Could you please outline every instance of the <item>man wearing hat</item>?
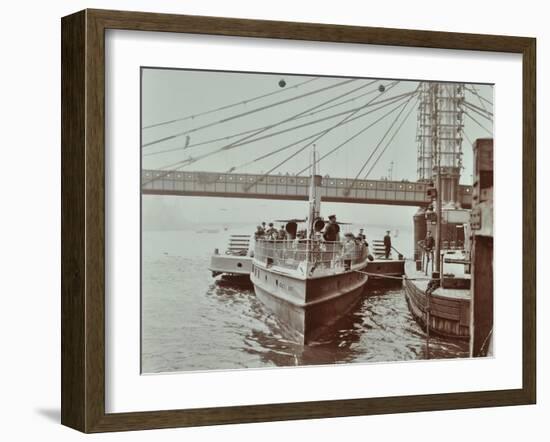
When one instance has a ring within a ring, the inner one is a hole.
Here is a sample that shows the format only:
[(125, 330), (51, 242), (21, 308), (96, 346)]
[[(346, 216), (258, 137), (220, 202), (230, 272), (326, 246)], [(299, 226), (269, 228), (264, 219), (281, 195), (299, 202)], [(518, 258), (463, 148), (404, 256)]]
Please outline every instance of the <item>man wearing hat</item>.
[(261, 225), (258, 225), (255, 232), (254, 236), (256, 240), (263, 238), (265, 232)]
[(368, 242), (366, 240), (366, 236), (364, 233), (364, 229), (362, 228), (360, 228), (359, 232), (356, 237), (358, 243), (363, 243), (367, 246), (368, 246)]
[(350, 232), (346, 233), (345, 232), (344, 239), (343, 250), (345, 259), (353, 259), (354, 257), (354, 252), (356, 251), (356, 247), (355, 236)]
[(266, 232), (266, 236), (270, 239), (274, 239), (273, 240), (277, 239), (277, 229), (275, 228), (273, 223), (272, 222), (268, 224), (268, 228)]
[(336, 215), (331, 215), (328, 217), (329, 221), (325, 227), (323, 237), (325, 241), (330, 242), (339, 241), (339, 234), (340, 228), (336, 221)]
[(391, 249), (391, 243), (390, 230), (388, 230), (387, 229), (386, 234), (384, 237), (385, 259), (389, 259), (389, 257)]

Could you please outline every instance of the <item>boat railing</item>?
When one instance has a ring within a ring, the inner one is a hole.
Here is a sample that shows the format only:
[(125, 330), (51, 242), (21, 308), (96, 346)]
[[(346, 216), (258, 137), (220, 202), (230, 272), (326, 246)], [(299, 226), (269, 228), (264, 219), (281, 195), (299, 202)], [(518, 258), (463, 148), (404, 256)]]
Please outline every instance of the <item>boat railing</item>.
[(255, 243), (254, 252), (254, 259), (269, 266), (276, 266), (291, 269), (297, 269), (301, 264), (306, 262), (318, 267), (330, 268), (341, 267), (345, 268), (364, 261), (367, 259), (368, 253), (367, 247), (363, 243), (359, 243), (354, 241), (340, 241), (332, 242), (314, 239), (279, 240), (263, 239), (257, 239)]
[[(420, 251), (421, 270), (427, 275), (432, 273), (437, 270), (434, 266), (435, 256), (435, 249), (426, 247), (424, 240), (419, 240), (418, 244)], [(454, 241), (442, 241), (442, 256), (448, 253), (453, 253), (456, 251), (464, 251), (464, 243), (461, 241), (456, 242)], [(442, 266), (447, 263), (451, 263), (451, 260), (445, 259), (441, 260)], [(461, 261), (462, 264), (468, 264), (470, 263), (462, 260)]]

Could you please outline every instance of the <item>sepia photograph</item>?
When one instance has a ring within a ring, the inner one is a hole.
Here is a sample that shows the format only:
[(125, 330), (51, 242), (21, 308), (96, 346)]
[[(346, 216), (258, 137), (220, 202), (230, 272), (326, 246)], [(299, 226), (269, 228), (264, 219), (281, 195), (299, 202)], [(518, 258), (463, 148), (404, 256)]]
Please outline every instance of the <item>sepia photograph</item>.
[(141, 374), (365, 363), (381, 363), (493, 356), (493, 85), (410, 79), (340, 77), (271, 73), (141, 67)]

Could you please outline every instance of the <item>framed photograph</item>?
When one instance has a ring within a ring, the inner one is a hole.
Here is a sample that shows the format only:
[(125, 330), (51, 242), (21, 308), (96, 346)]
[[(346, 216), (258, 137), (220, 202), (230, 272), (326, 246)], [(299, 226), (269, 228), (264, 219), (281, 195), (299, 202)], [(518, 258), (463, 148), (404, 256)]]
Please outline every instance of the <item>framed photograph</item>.
[(535, 38), (98, 10), (87, 10), (62, 18), (62, 423), (84, 433), (528, 404), (536, 401), (535, 272), (536, 267)]

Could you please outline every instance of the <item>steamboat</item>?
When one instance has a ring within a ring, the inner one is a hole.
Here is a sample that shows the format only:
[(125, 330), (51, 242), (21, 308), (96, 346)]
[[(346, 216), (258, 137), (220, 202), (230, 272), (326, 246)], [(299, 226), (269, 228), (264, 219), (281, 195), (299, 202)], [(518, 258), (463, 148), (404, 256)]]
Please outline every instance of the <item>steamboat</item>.
[[(332, 324), (352, 309), (360, 299), (368, 277), (365, 271), (368, 260), (368, 249), (365, 241), (356, 241), (350, 238), (344, 241), (326, 239), (322, 232), (327, 227), (320, 210), (321, 202), (320, 192), (321, 176), (316, 173), (316, 155), (314, 150), (309, 191), (309, 209), (307, 218), (303, 220), (287, 220), (286, 229), (289, 239), (257, 238), (254, 242), (251, 278), (257, 298), (275, 315), (287, 330), (292, 339), (306, 345), (314, 343), (324, 329)], [(295, 237), (300, 222), (306, 225), (305, 238)]]

